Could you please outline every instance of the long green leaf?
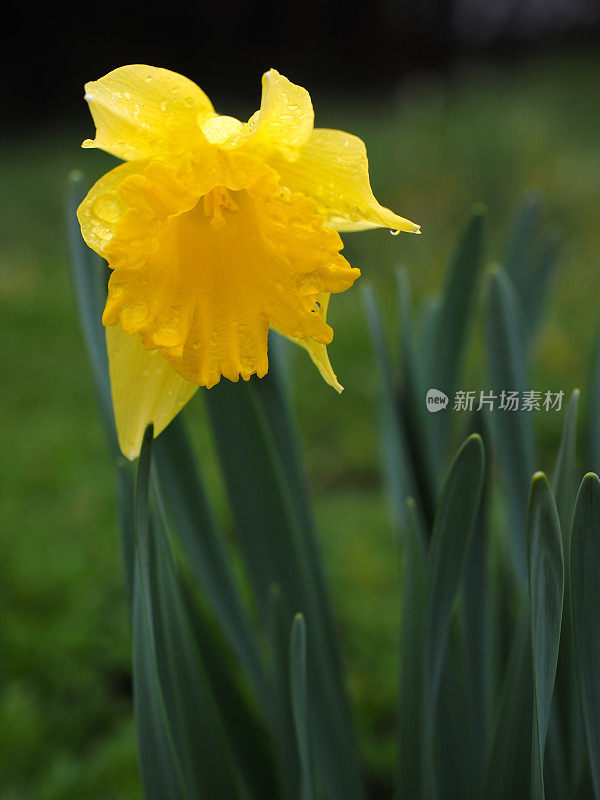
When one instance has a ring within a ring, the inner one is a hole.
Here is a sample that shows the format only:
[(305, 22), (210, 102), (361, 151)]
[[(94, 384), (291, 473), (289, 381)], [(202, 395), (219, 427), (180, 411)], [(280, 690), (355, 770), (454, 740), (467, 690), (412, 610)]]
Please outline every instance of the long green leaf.
[(544, 756), (558, 657), (561, 627), (564, 585), (564, 565), (560, 524), (556, 507), (547, 479), (543, 473), (536, 473), (532, 481), (528, 517), (527, 539), (528, 551), (528, 574), (534, 698), (533, 733), (534, 748), (532, 761), (533, 783), (537, 796), (544, 798)]
[(400, 411), (393, 377), (390, 357), (381, 320), (381, 313), (373, 288), (368, 285), (361, 287), (361, 293), (382, 382), (382, 429), (381, 436), (384, 467), (384, 477), (387, 487), (393, 522), (396, 529), (404, 530), (407, 524), (406, 501), (411, 496), (417, 504), (417, 514), (421, 519), (425, 516), (420, 504), (419, 492), (408, 447), (406, 433)]
[(290, 661), (289, 634), (291, 625), (288, 614), (285, 608), (280, 587), (275, 585), (270, 589), (270, 599), (269, 618), (267, 622), (267, 630), (269, 641), (271, 646), (275, 742), (278, 754), (279, 777), (283, 795), (290, 800), (297, 800), (300, 777), (300, 766), (289, 686), (290, 676)]
[[(506, 489), (510, 521), (510, 536), (509, 541), (516, 575), (523, 587), (526, 582), (526, 518), (529, 482), (533, 472), (534, 452), (531, 412), (523, 411), (520, 405), (518, 410), (502, 410), (498, 408), (490, 415), (495, 449), (499, 460)], [(518, 301), (508, 276), (501, 270), (495, 270), (490, 276), (487, 316), (487, 359), (492, 388), (499, 401), (503, 398), (503, 392), (516, 391), (521, 395), (527, 388), (526, 346), (522, 330)]]
[[(463, 360), (469, 328), (472, 321), (483, 258), (484, 244), (484, 211), (477, 207), (472, 212), (464, 227), (448, 266), (432, 344), (433, 350), (431, 359), (432, 369), (428, 377), (426, 389), (435, 388), (451, 397), (456, 390), (460, 367)], [(438, 448), (445, 452), (452, 417), (450, 408), (431, 416), (429, 424)]]
[(589, 395), (586, 424), (586, 440), (587, 449), (585, 456), (587, 460), (586, 469), (600, 474), (600, 414), (597, 409), (600, 409), (600, 329), (597, 333), (597, 341), (594, 356), (592, 372), (588, 394)]
[(205, 395), (240, 547), (261, 616), (265, 621), (269, 618), (270, 586), (280, 584), (287, 614), (291, 615), (300, 609), (312, 622), (308, 635), (308, 682), (311, 734), (314, 743), (315, 767), (326, 789), (327, 798), (348, 800), (363, 796), (350, 717), (343, 685), (337, 667), (331, 633), (326, 626), (329, 615), (322, 607), (322, 594), (317, 588), (311, 555), (317, 549), (306, 542), (311, 533), (299, 520), (273, 431), (278, 427), (267, 415), (254, 381), (236, 384), (223, 381)]
[(270, 732), (267, 728), (263, 712), (248, 691), (244, 679), (246, 675), (233, 667), (231, 654), (227, 646), (221, 630), (209, 616), (202, 603), (198, 602), (186, 585), (182, 584), (189, 616), (195, 639), (230, 746), (231, 752), (247, 790), (255, 800), (265, 797), (276, 797), (278, 793), (274, 754)]
[(503, 261), (507, 272), (513, 283), (522, 302), (524, 302), (527, 286), (530, 280), (531, 266), (533, 262), (533, 248), (540, 223), (543, 209), (543, 202), (539, 192), (531, 191), (524, 195), (518, 209), (511, 234), (509, 238)]
[(154, 446), (157, 469), (163, 496), (195, 577), (205, 593), (262, 702), (268, 708), (270, 699), (262, 665), (256, 646), (256, 640), (232, 572), (230, 559), (226, 551), (223, 533), (220, 529), (208, 499), (184, 425), (180, 418), (176, 418), (157, 439)]
[(257, 403), (264, 419), (268, 420), (279, 463), (285, 477), (286, 490), (290, 499), (297, 527), (301, 535), (299, 543), (303, 550), (311, 580), (311, 588), (319, 610), (321, 627), (329, 649), (329, 657), (336, 673), (341, 675), (341, 665), (337, 648), (333, 621), (321, 562), (316, 542), (317, 536), (316, 526), (305, 468), (301, 458), (295, 421), (292, 415), (283, 377), (285, 369), (284, 365), (281, 336), (274, 334), (270, 340), (270, 371), (264, 378), (254, 384)]
[[(490, 648), (493, 625), (491, 610), (492, 589), (487, 561), (488, 555), (489, 537), (487, 487), (485, 482), (466, 565), (463, 594), (465, 662), (466, 681), (469, 688), (468, 695), (469, 716), (472, 722), (471, 753), (471, 768), (476, 785), (480, 784), (483, 778), (485, 758), (489, 742), (491, 709), (490, 693), (492, 661)], [(479, 413), (472, 422), (471, 429), (481, 433), (483, 426)], [(486, 464), (486, 476), (490, 472)], [(490, 454), (486, 452), (486, 462)]]
[(530, 798), (531, 771), (532, 717), (533, 706), (532, 696), (531, 641), (530, 637), (529, 604), (527, 599), (523, 604), (514, 632), (510, 654), (503, 681), (501, 695), (495, 721), (491, 748), (486, 769), (483, 797), (487, 800), (505, 800), (509, 798)]
[(438, 451), (434, 444), (429, 423), (425, 416), (430, 416), (425, 409), (425, 388), (426, 374), (423, 370), (423, 362), (417, 358), (413, 332), (410, 281), (406, 270), (397, 270), (399, 302), (401, 366), (401, 381), (398, 402), (398, 411), (402, 415), (403, 429), (416, 483), (419, 491), (420, 502), (428, 532), (431, 528), (434, 508), (438, 487)]
[(149, 482), (152, 446), (152, 426), (145, 433), (139, 461), (134, 511), (136, 571), (135, 575), (133, 629), (134, 655), (134, 693), (141, 771), (145, 794), (148, 799), (214, 797), (240, 797), (237, 773), (232, 760), (223, 727), (198, 649), (167, 536), (160, 501), (156, 495), (152, 522), (149, 513)]
[(315, 800), (314, 788), (312, 772), (308, 718), (307, 678), (306, 673), (306, 630), (304, 618), (300, 613), (293, 618), (290, 641), (290, 688), (294, 723), (301, 768), (300, 800)]
[(573, 509), (576, 492), (576, 455), (577, 421), (578, 406), (580, 394), (579, 389), (574, 389), (566, 409), (561, 439), (552, 479), (552, 491), (555, 498), (561, 526), (565, 559), (568, 566)]
[(576, 460), (577, 420), (580, 390), (575, 389), (572, 394), (566, 409), (560, 445), (555, 465), (552, 482), (552, 489), (556, 500), (561, 526), (565, 567), (565, 588), (563, 618), (557, 675), (556, 703), (560, 714), (560, 723), (564, 732), (573, 780), (582, 767), (582, 763), (585, 756), (585, 745), (578, 700), (577, 685), (573, 655), (569, 581), (570, 577), (570, 541), (574, 503), (577, 489), (576, 481), (577, 475)]
[(524, 288), (524, 293), (522, 299), (527, 329), (531, 345), (535, 343), (537, 330), (538, 330), (554, 273), (557, 265), (562, 243), (562, 236), (553, 232), (546, 237), (539, 256), (533, 259), (528, 281)]
[(600, 481), (596, 474), (587, 474), (582, 481), (576, 501), (571, 542), (571, 605), (574, 640), (574, 651), (581, 707), (595, 797), (600, 798), (600, 584), (598, 577), (600, 573)]
[(423, 782), (426, 798), (434, 798), (437, 792), (435, 778), (434, 738), (435, 718), (442, 668), (447, 644), (451, 613), (464, 573), (470, 543), (479, 507), (484, 475), (484, 450), (481, 437), (473, 434), (461, 447), (448, 472), (435, 520), (428, 565), (423, 692)]
[(408, 508), (408, 525), (404, 542), (404, 565), (402, 587), (402, 612), (400, 642), (400, 676), (398, 714), (398, 758), (397, 797), (418, 799), (421, 795), (421, 737), (419, 727), (415, 722), (422, 717), (422, 684), (424, 639), (423, 632), (426, 595), (425, 548), (422, 535), (419, 529), (414, 502), (410, 498), (407, 502)]

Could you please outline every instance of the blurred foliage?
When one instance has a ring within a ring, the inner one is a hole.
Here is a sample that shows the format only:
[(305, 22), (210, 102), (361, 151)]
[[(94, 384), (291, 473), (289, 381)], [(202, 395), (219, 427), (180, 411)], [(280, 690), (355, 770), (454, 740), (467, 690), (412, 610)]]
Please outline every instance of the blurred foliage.
[[(64, 175), (77, 166), (94, 178), (112, 164), (110, 157), (76, 149), (85, 132), (57, 124), (50, 129), (3, 143), (0, 234), (0, 349), (3, 366), (2, 534), (0, 665), (0, 798), (135, 797), (138, 790), (129, 675), (129, 637), (115, 524), (114, 491), (67, 272), (63, 215)], [(390, 319), (396, 293), (392, 265), (407, 264), (417, 300), (439, 287), (458, 224), (473, 201), (485, 201), (490, 213), (491, 259), (499, 259), (517, 200), (528, 186), (539, 190), (547, 202), (546, 218), (565, 230), (564, 266), (554, 287), (553, 312), (544, 329), (531, 386), (569, 392), (588, 372), (597, 324), (599, 230), (595, 220), (600, 168), (597, 134), (600, 113), (592, 90), (600, 76), (600, 62), (592, 56), (524, 63), (502, 71), (470, 65), (446, 80), (427, 74), (411, 76), (384, 105), (365, 98), (351, 108), (315, 101), (318, 125), (350, 130), (365, 138), (369, 151), (373, 186), (380, 200), (423, 225), (424, 236), (392, 238), (384, 231), (345, 237), (348, 257), (375, 286)], [(326, 388), (303, 353), (294, 355), (294, 396), (316, 498), (321, 541), (355, 707), (360, 709), (360, 738), (373, 776), (388, 772), (393, 756), (393, 722), (389, 713), (396, 690), (396, 562), (379, 480), (375, 405), (379, 384), (358, 291), (334, 298), (329, 317), (337, 334), (330, 355), (346, 391), (340, 399)], [(536, 416), (541, 466), (549, 470), (560, 439), (560, 426), (549, 414)], [(207, 435), (201, 404), (195, 401), (187, 414), (198, 444), (207, 449)], [(213, 457), (208, 455), (208, 481), (225, 503)], [(466, 374), (475, 375), (482, 356), (476, 341)]]

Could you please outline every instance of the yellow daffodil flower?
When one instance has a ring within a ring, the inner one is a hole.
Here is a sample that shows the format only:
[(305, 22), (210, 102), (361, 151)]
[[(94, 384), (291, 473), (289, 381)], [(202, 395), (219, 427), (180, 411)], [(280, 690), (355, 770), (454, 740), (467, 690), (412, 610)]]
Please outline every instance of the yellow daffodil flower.
[(86, 84), (86, 96), (96, 127), (96, 137), (82, 146), (100, 148), (125, 161), (96, 182), (77, 211), (85, 242), (107, 260), (112, 271), (104, 315), (114, 409), (121, 449), (129, 459), (138, 456), (145, 427), (152, 421), (157, 436), (200, 386), (212, 387), (223, 376), (233, 381), (267, 374), (267, 334), (271, 327), (304, 347), (328, 384), (342, 391), (326, 354), (334, 333), (325, 320), (330, 294), (347, 290), (361, 273), (339, 254), (343, 246), (338, 232), (381, 227), (418, 233), (419, 227), (378, 204), (370, 187), (365, 146), (359, 138), (340, 131), (315, 128), (310, 94), (272, 69), (263, 75), (261, 107), (246, 123), (216, 113), (209, 99), (195, 83), (171, 71), (138, 64), (118, 68), (99, 80)]

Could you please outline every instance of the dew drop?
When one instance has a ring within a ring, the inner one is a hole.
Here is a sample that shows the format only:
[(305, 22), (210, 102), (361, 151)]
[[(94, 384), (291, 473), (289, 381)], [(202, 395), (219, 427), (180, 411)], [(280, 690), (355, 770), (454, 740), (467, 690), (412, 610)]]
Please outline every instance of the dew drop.
[(396, 229), (392, 229), (391, 228), (390, 233), (392, 236), (396, 236), (400, 234), (400, 230)]

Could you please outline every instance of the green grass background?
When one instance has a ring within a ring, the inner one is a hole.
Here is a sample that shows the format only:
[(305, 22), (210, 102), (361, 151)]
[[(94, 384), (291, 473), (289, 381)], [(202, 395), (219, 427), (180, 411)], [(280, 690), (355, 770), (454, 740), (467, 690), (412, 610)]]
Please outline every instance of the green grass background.
[[(113, 474), (102, 438), (68, 273), (63, 211), (66, 176), (75, 167), (95, 179), (115, 162), (107, 155), (78, 149), (90, 129), (56, 122), (5, 140), (0, 155), (0, 340), (2, 411), (0, 580), (0, 799), (64, 800), (74, 798), (122, 800), (139, 796), (129, 677), (129, 640), (115, 520)], [(391, 237), (383, 230), (345, 236), (347, 256), (379, 290), (392, 339), (394, 330), (394, 265), (407, 265), (417, 299), (437, 290), (461, 219), (475, 201), (483, 201), (489, 209), (489, 260), (499, 260), (517, 201), (526, 189), (536, 187), (547, 201), (546, 224), (564, 230), (565, 245), (534, 373), (533, 388), (569, 391), (586, 385), (598, 321), (600, 229), (598, 218), (600, 175), (600, 59), (591, 53), (542, 57), (501, 67), (466, 64), (449, 78), (415, 74), (398, 87), (397, 97), (359, 98), (351, 108), (316, 95), (317, 125), (354, 131), (368, 143), (373, 189), (382, 202), (422, 225), (424, 235)], [(346, 391), (340, 398), (323, 383), (303, 352), (293, 356), (294, 401), (320, 525), (322, 543), (362, 744), (371, 772), (384, 789), (393, 749), (393, 709), (395, 705), (399, 570), (378, 468), (377, 409), (378, 379), (357, 287), (332, 301), (329, 314), (336, 333), (329, 353)], [(560, 417), (541, 413), (535, 417), (542, 443), (538, 467), (550, 470), (560, 431)], [(210, 448), (200, 400), (194, 400), (187, 413), (201, 448)], [(223, 494), (211, 454), (207, 476), (224, 513)], [(474, 338), (472, 364), (480, 359), (481, 325)], [(486, 388), (475, 377), (464, 388)]]

